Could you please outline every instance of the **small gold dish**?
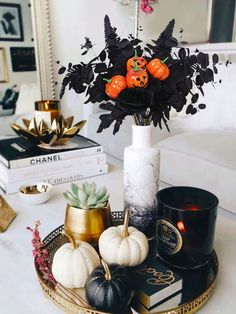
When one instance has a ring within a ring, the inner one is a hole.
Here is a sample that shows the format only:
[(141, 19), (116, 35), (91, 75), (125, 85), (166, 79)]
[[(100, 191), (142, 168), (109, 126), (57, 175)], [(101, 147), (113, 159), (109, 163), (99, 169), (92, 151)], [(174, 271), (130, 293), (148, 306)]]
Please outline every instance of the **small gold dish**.
[(112, 218), (109, 203), (103, 208), (94, 208), (85, 210), (81, 209), (71, 206), (67, 205), (66, 211), (65, 222), (64, 228), (66, 232), (68, 232), (72, 234), (76, 240), (81, 240), (87, 242), (91, 244), (96, 245), (100, 236), (103, 231), (112, 225)]
[(31, 120), (23, 119), (24, 127), (22, 127), (16, 124), (12, 123), (11, 127), (17, 135), (24, 137), (26, 140), (38, 145), (42, 144), (47, 147), (59, 145), (63, 145), (67, 142), (79, 132), (85, 124), (87, 120), (83, 120), (73, 125), (74, 116), (71, 116), (65, 119), (61, 114), (58, 118), (53, 120), (53, 121), (50, 127), (43, 119), (37, 125), (35, 117)]
[(44, 182), (40, 182), (35, 184), (26, 186), (21, 186), (18, 191), (18, 194), (21, 199), (25, 202), (36, 205), (39, 204), (45, 203), (49, 198), (51, 194), (52, 189), (52, 185), (48, 183)]

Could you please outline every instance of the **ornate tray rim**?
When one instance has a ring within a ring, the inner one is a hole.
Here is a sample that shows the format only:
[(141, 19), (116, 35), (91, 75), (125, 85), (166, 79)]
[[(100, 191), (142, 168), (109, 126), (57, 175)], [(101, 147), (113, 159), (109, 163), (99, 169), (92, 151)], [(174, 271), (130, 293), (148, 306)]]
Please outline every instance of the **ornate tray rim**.
[[(41, 277), (37, 267), (35, 263), (35, 268), (39, 282), (43, 291), (45, 296), (49, 298), (51, 301), (62, 309), (71, 312), (69, 313), (86, 314), (110, 314), (108, 313), (95, 310), (87, 308), (83, 306), (78, 305), (64, 298), (56, 291), (45, 283)], [(216, 266), (216, 270), (215, 277), (213, 281), (206, 291), (194, 299), (187, 303), (185, 303), (175, 308), (164, 311), (156, 312), (152, 314), (192, 314), (194, 313), (204, 306), (213, 293), (216, 282), (218, 276), (219, 264), (217, 255), (214, 250), (214, 257)], [(63, 225), (61, 225), (46, 236), (43, 240), (48, 246), (54, 238), (52, 236), (56, 231), (60, 230), (56, 237), (60, 234), (62, 229), (63, 229)]]

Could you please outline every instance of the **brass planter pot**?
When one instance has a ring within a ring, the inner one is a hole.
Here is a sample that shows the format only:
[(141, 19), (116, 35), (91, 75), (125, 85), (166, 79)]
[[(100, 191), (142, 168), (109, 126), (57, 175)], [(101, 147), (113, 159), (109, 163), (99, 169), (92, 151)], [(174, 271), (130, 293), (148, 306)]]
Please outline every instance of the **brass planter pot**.
[(88, 243), (96, 245), (100, 236), (103, 231), (112, 225), (112, 220), (109, 203), (105, 208), (96, 208), (85, 210), (74, 207), (67, 205), (66, 212), (64, 228), (66, 232), (68, 232), (72, 234), (76, 240), (80, 240), (88, 242)]

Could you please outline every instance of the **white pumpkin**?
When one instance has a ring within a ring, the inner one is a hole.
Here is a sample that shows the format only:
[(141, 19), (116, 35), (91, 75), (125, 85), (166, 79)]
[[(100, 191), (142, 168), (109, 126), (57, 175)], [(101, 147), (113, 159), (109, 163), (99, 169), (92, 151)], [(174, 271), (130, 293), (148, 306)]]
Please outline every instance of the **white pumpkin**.
[(57, 282), (58, 282), (67, 288), (80, 288), (85, 286), (85, 283), (88, 277), (95, 267), (100, 266), (100, 259), (97, 253), (93, 247), (89, 244), (85, 242), (81, 241), (74, 242), (76, 241), (70, 237), (72, 236), (65, 235), (71, 239), (71, 243), (67, 243), (61, 246), (56, 252), (53, 259), (52, 268), (52, 273)]
[(116, 227), (111, 227), (105, 230), (101, 235), (99, 239), (99, 250), (100, 254), (105, 261), (109, 264), (114, 263), (125, 266), (135, 266), (140, 264), (144, 261), (147, 256), (149, 249), (148, 241), (146, 236), (135, 228), (133, 227), (128, 227), (129, 213), (130, 212), (126, 211), (124, 224)]

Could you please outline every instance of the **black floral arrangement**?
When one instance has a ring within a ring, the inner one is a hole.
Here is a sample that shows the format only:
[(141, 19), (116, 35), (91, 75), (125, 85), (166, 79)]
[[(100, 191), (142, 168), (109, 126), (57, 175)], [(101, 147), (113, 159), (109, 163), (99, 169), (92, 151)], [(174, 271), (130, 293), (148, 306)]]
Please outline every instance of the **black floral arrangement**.
[[(114, 124), (113, 134), (117, 133), (125, 117), (131, 115), (139, 126), (152, 124), (162, 128), (163, 122), (169, 131), (167, 122), (170, 118), (170, 110), (174, 109), (179, 112), (185, 109), (186, 114), (195, 114), (206, 107), (204, 103), (198, 104), (199, 94), (204, 95), (203, 86), (208, 83), (215, 84), (214, 75), (218, 73), (216, 66), (219, 60), (218, 55), (213, 53), (211, 61), (209, 55), (198, 50), (191, 54), (189, 48), (179, 47), (178, 40), (172, 36), (175, 23), (174, 19), (170, 21), (159, 37), (143, 47), (141, 40), (129, 35), (127, 39), (122, 39), (118, 36), (116, 28), (112, 27), (108, 16), (105, 16), (104, 22), (105, 32), (105, 47), (99, 54), (86, 64), (82, 62), (74, 65), (70, 62), (67, 68), (61, 65), (58, 73), (64, 75), (60, 95), (60, 99), (64, 95), (66, 88), (72, 89), (77, 93), (85, 93), (87, 97), (86, 103), (100, 103), (100, 108), (109, 111), (100, 115), (101, 122), (97, 131), (98, 133)], [(86, 54), (94, 46), (88, 37), (84, 45), (80, 46), (84, 50), (82, 55)]]

